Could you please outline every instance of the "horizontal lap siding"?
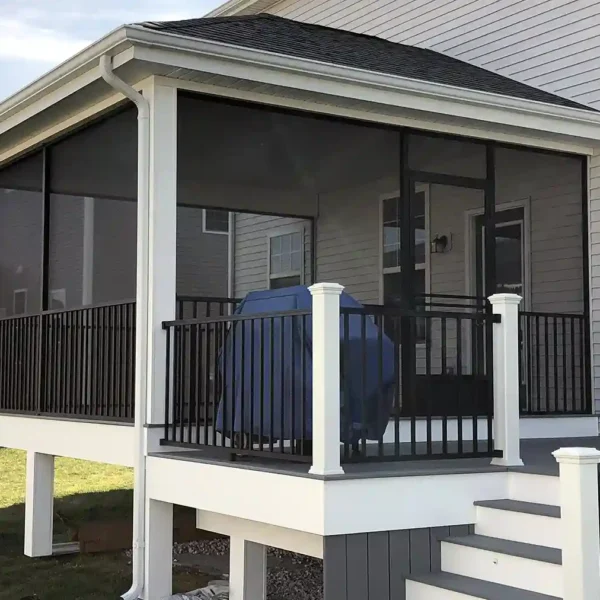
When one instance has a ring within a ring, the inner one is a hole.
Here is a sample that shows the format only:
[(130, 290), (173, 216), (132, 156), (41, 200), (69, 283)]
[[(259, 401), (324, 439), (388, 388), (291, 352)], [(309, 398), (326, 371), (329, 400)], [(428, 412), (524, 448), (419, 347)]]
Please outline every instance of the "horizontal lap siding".
[(227, 295), (228, 263), (228, 236), (221, 234), (203, 233), (203, 209), (179, 206), (177, 210), (177, 294), (182, 295), (189, 295), (222, 297)]
[(373, 0), (366, 2), (359, 0), (282, 0), (268, 11), (280, 16), (378, 36), (397, 42), (433, 49), (524, 82), (593, 106), (600, 106), (600, 81), (596, 76), (600, 41), (597, 30), (600, 25), (600, 4), (594, 0), (468, 0), (451, 0), (442, 3), (429, 0)]
[(304, 227), (304, 275), (306, 284), (311, 284), (311, 226), (310, 221), (304, 219), (250, 214), (236, 214), (235, 221), (235, 252), (234, 293), (235, 297), (243, 298), (248, 292), (269, 289), (268, 274), (268, 235), (276, 234), (277, 230), (281, 230), (282, 234), (287, 232), (293, 226)]

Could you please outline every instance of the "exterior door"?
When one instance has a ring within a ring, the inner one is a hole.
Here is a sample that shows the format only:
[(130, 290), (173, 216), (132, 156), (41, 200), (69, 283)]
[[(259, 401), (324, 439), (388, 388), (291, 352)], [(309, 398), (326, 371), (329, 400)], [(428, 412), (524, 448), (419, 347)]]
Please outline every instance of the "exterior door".
[[(527, 298), (525, 271), (525, 222), (524, 207), (514, 208), (515, 209), (499, 210), (496, 214), (495, 239), (496, 243), (496, 286), (495, 293), (512, 293)], [(485, 271), (483, 267), (484, 246), (486, 232), (483, 223), (483, 215), (475, 217), (475, 276), (476, 280), (475, 293), (478, 297), (483, 297), (485, 288)]]

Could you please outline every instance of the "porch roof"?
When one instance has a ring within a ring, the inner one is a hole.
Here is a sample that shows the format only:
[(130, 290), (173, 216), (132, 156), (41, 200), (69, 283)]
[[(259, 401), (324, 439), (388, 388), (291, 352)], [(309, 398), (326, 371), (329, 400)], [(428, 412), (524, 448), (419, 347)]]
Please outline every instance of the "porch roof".
[(402, 77), (555, 105), (597, 112), (593, 108), (572, 101), (432, 50), (393, 42), (376, 37), (292, 20), (268, 14), (262, 13), (255, 15), (190, 19), (179, 21), (152, 22), (140, 23), (143, 27), (164, 33), (179, 35), (228, 44), (310, 60)]

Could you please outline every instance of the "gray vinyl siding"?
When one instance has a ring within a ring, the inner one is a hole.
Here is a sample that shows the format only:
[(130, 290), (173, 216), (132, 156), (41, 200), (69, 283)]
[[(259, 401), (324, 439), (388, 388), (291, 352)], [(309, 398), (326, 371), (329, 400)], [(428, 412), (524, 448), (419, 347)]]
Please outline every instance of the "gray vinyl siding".
[(397, 42), (433, 49), (535, 86), (593, 106), (600, 106), (600, 80), (596, 74), (600, 64), (599, 53), (600, 45), (600, 4), (594, 0), (474, 0), (450, 0), (446, 2), (432, 2), (428, 0), (373, 0), (366, 2), (359, 0), (283, 0), (267, 11), (284, 17), (377, 36)]
[(324, 537), (323, 578), (324, 600), (405, 600), (405, 578), (409, 575), (420, 575), (441, 570), (441, 540), (451, 536), (458, 536), (473, 533), (473, 525), (460, 525), (456, 526), (353, 534)]
[(177, 210), (177, 293), (181, 295), (211, 296), (226, 297), (228, 285), (228, 235), (204, 233), (202, 226), (202, 209), (179, 206)]
[(238, 298), (244, 297), (248, 292), (264, 290), (269, 288), (268, 273), (268, 236), (286, 232), (295, 227), (304, 228), (304, 282), (308, 285), (312, 283), (311, 270), (311, 222), (305, 219), (240, 213), (235, 216), (235, 255), (234, 278), (234, 296)]
[(590, 243), (590, 286), (591, 336), (593, 375), (593, 388), (592, 395), (596, 402), (596, 411), (600, 410), (600, 364), (600, 156), (594, 156), (589, 158), (589, 221)]

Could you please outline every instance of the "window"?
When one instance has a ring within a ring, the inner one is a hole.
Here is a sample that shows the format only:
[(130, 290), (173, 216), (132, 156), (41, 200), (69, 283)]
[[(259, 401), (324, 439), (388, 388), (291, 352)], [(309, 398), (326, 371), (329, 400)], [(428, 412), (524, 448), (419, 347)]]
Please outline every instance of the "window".
[[(401, 233), (402, 200), (395, 196), (382, 199), (382, 234), (383, 270), (382, 274), (383, 284), (383, 305), (400, 305), (402, 301)], [(427, 293), (429, 239), (427, 209), (428, 201), (426, 188), (420, 187), (414, 196), (413, 217), (413, 222), (415, 245), (415, 269), (413, 277), (413, 293), (417, 298)], [(425, 323), (419, 321), (417, 328), (417, 341), (423, 341), (425, 337)]]
[(293, 232), (279, 235), (273, 235), (269, 237), (269, 289), (276, 289), (303, 284), (304, 259), (303, 238), (303, 231), (298, 230)]
[(229, 212), (223, 210), (203, 209), (203, 230), (205, 233), (224, 234), (229, 234)]
[(61, 289), (50, 290), (50, 295), (49, 310), (61, 310), (66, 308), (66, 289)]
[(21, 289), (19, 290), (15, 290), (13, 296), (13, 315), (22, 315), (26, 314), (27, 310), (27, 301), (28, 289)]

